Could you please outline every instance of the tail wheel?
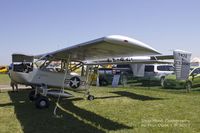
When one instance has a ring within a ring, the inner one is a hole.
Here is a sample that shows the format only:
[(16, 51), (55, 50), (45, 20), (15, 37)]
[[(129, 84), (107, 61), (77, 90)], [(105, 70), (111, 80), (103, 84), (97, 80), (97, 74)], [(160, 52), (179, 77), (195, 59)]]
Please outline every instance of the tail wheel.
[(160, 81), (161, 86), (164, 88), (165, 77), (162, 77)]
[(91, 101), (94, 100), (94, 96), (92, 95), (88, 95), (87, 99)]
[(187, 91), (188, 93), (190, 91), (192, 87), (192, 83), (190, 82), (186, 82), (185, 88)]
[(36, 108), (42, 109), (47, 108), (49, 107), (50, 103), (47, 97), (41, 96), (39, 97), (38, 97), (35, 103)]

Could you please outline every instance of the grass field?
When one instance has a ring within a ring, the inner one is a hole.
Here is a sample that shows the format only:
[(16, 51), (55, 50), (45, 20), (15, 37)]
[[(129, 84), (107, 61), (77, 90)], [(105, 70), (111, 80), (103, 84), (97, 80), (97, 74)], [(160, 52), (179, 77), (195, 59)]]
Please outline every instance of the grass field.
[(30, 102), (27, 96), (30, 90), (22, 90), (18, 93), (3, 90), (0, 94), (0, 133), (19, 133), (23, 132), (28, 133), (88, 133), (118, 132), (142, 133), (158, 133), (162, 132), (173, 133), (195, 133), (200, 132), (200, 90), (198, 88), (190, 93), (185, 93), (184, 91), (164, 90), (157, 87), (152, 87), (149, 89), (145, 87), (115, 88), (100, 88), (92, 87), (91, 92), (97, 98), (93, 101), (88, 101), (82, 98), (82, 95), (68, 99), (62, 99), (57, 110), (57, 116), (53, 115), (56, 99), (52, 99), (50, 109), (39, 110), (35, 108), (34, 103)]
[(5, 85), (10, 83), (10, 80), (8, 74), (0, 74), (0, 85)]

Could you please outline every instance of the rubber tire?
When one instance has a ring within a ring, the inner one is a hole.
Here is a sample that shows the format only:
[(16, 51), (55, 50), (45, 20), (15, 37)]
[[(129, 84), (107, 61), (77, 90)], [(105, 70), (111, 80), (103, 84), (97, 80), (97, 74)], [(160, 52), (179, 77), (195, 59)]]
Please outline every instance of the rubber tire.
[(92, 95), (88, 95), (87, 99), (90, 101), (94, 100), (94, 96)]
[(35, 90), (33, 90), (29, 93), (29, 97), (28, 95), (30, 101), (35, 101), (40, 95), (41, 94), (36, 94), (36, 97), (35, 94)]
[(50, 102), (47, 97), (41, 96), (37, 98), (35, 102), (35, 104), (36, 108), (41, 109), (48, 108), (50, 104)]

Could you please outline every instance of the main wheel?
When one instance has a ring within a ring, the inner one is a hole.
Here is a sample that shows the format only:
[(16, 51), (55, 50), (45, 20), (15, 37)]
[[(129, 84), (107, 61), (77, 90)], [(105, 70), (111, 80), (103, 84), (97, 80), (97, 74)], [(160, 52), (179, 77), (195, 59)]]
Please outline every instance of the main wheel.
[(41, 96), (37, 98), (35, 104), (36, 108), (42, 109), (47, 108), (49, 107), (50, 103), (47, 97)]
[(41, 94), (36, 94), (35, 96), (35, 90), (32, 90), (29, 94), (29, 100), (31, 101), (35, 101), (40, 95)]
[(87, 99), (91, 101), (94, 100), (94, 96), (92, 95), (88, 95)]

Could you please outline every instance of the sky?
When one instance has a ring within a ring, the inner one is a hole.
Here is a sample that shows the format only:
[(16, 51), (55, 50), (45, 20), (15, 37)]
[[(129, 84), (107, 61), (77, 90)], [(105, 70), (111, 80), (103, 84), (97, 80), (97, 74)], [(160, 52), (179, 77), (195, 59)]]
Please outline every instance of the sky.
[(50, 52), (70, 46), (106, 36), (111, 35), (124, 35), (141, 41), (149, 45), (164, 54), (172, 54), (172, 51), (176, 49), (180, 49), (192, 52), (192, 57), (200, 57), (200, 1), (198, 0), (120, 0), (0, 0), (0, 64), (11, 64), (11, 53), (20, 53), (34, 55)]

